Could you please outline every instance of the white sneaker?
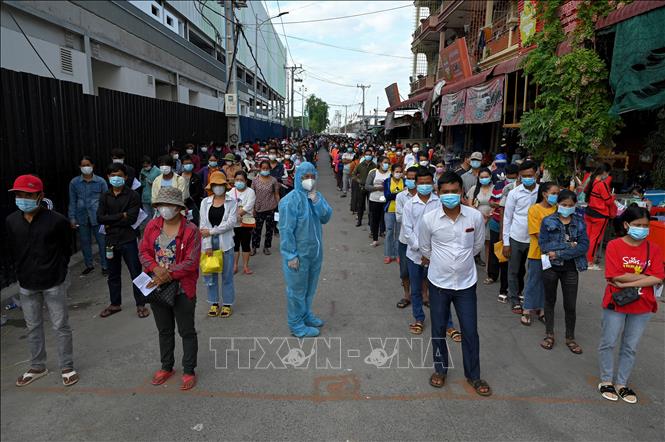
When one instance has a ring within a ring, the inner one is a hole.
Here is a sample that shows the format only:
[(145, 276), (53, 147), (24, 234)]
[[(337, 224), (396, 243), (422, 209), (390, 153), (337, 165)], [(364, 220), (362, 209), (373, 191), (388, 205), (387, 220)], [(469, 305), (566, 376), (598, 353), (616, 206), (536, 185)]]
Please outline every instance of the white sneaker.
[(504, 304), (508, 302), (508, 296), (505, 294), (499, 294), (497, 300), (500, 303), (504, 303)]

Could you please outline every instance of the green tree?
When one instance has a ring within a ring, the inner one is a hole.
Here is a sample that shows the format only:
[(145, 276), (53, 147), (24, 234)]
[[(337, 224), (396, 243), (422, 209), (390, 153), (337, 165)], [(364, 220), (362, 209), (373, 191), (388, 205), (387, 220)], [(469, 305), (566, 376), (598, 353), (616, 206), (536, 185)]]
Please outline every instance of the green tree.
[(618, 131), (620, 120), (610, 115), (609, 110), (611, 106), (610, 95), (607, 85), (608, 70), (604, 62), (594, 50), (589, 48), (593, 35), (594, 23), (598, 18), (607, 14), (613, 6), (608, 0), (584, 1), (580, 3), (578, 11), (579, 24), (569, 41), (573, 50), (561, 57), (557, 56), (557, 47), (567, 39), (556, 11), (564, 0), (552, 0), (537, 3), (538, 19), (543, 21), (543, 30), (535, 34), (531, 42), (538, 46), (528, 54), (524, 69), (539, 87), (539, 94), (536, 100), (536, 108), (525, 113), (521, 120), (521, 132), (525, 146), (538, 158), (542, 158), (547, 168), (554, 176), (567, 175), (582, 156), (595, 153), (600, 146), (613, 146), (612, 138)]
[(311, 132), (316, 133), (320, 133), (324, 131), (329, 124), (328, 113), (329, 108), (326, 102), (312, 94), (307, 99), (306, 103), (308, 116), (309, 116), (309, 127)]

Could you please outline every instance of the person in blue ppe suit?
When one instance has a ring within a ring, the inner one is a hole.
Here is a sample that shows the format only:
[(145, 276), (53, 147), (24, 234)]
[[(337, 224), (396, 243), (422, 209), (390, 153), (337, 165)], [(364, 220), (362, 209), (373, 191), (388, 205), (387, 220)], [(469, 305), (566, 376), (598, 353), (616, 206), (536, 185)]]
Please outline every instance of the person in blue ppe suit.
[(319, 328), (325, 323), (311, 312), (311, 307), (318, 283), (323, 257), (322, 224), (326, 224), (330, 219), (333, 211), (320, 192), (316, 191), (317, 170), (311, 162), (303, 162), (295, 170), (294, 189), (279, 202), (279, 216), (280, 250), (282, 258), (282, 267), (286, 284), (288, 324), (292, 334), (297, 337), (313, 337), (319, 335)]

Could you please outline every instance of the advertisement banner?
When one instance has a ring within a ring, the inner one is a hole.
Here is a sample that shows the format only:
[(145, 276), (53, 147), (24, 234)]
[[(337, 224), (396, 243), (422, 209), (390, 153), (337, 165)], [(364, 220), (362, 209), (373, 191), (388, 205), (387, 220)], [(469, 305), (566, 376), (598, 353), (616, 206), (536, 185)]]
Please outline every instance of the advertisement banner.
[(464, 124), (464, 110), (465, 106), (466, 90), (464, 89), (456, 93), (443, 95), (441, 96), (440, 115), (440, 126), (451, 126)]
[(394, 106), (400, 103), (400, 98), (397, 83), (393, 83), (385, 88), (385, 92), (388, 100), (389, 106)]
[(478, 86), (471, 87), (466, 90), (466, 102), (464, 112), (464, 120), (465, 124), (476, 124), (494, 122), (501, 120), (503, 105), (504, 75)]
[(470, 77), (472, 73), (471, 65), (469, 55), (465, 38), (458, 38), (450, 45), (440, 50), (439, 59), (440, 78), (444, 79), (449, 84)]

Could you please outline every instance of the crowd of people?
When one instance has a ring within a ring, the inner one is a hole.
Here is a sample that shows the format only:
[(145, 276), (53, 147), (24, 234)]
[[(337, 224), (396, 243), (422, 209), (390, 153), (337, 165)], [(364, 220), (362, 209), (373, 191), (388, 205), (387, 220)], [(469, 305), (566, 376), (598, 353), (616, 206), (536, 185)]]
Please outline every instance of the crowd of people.
[[(530, 158), (498, 153), (493, 158), (479, 152), (465, 152), (457, 163), (449, 149), (421, 149), (420, 145), (374, 144), (339, 137), (316, 137), (299, 140), (272, 140), (255, 144), (186, 146), (183, 155), (175, 147), (155, 162), (146, 155), (139, 172), (126, 162), (122, 149), (112, 150), (110, 164), (102, 170), (88, 155), (80, 158), (79, 173), (70, 182), (68, 218), (44, 206), (44, 183), (35, 175), (18, 176), (11, 190), (18, 209), (6, 219), (7, 231), (27, 327), (31, 366), (15, 383), (25, 386), (47, 374), (42, 309), (46, 303), (56, 333), (63, 385), (70, 386), (80, 380), (73, 363), (72, 336), (67, 314), (66, 283), (73, 231), (77, 233), (84, 261), (83, 278), (96, 270), (92, 250), (93, 237), (99, 248), (99, 266), (107, 279), (110, 302), (98, 316), (105, 319), (122, 310), (122, 261), (133, 280), (145, 271), (150, 277), (148, 288), (178, 287), (173, 305), (152, 303), (149, 310), (139, 285), (132, 287), (138, 318), (153, 316), (159, 333), (161, 368), (153, 375), (153, 385), (161, 385), (174, 374), (175, 324), (184, 344), (182, 390), (194, 388), (198, 345), (195, 323), (196, 288), (200, 262), (218, 259), (218, 270), (201, 273), (207, 292), (208, 316), (227, 318), (233, 314), (235, 274), (253, 275), (249, 260), (259, 251), (271, 256), (273, 237), (278, 234), (287, 296), (287, 322), (294, 337), (316, 337), (325, 322), (311, 311), (323, 258), (322, 226), (332, 218), (332, 209), (317, 187), (319, 149), (327, 149), (340, 197), (348, 199), (358, 227), (367, 221), (371, 248), (383, 243), (383, 263), (395, 265), (402, 287), (396, 307), (410, 310), (409, 332), (417, 336), (424, 333), (428, 308), (435, 365), (429, 383), (438, 389), (445, 384), (448, 367), (447, 337), (462, 344), (464, 377), (480, 396), (490, 396), (493, 390), (481, 376), (476, 291), (480, 272), (487, 274), (481, 283), (498, 286), (497, 301), (508, 304), (525, 327), (538, 320), (546, 326), (541, 348), (552, 351), (556, 341), (554, 314), (560, 284), (565, 318), (565, 347), (577, 355), (584, 353), (575, 336), (579, 273), (596, 264), (605, 228), (613, 218), (619, 236), (607, 244), (605, 255), (606, 290), (602, 300), (603, 316), (599, 353), (601, 380), (598, 388), (604, 398), (634, 403), (638, 400), (628, 381), (641, 335), (657, 307), (656, 301), (664, 276), (662, 251), (647, 239), (650, 217), (646, 208), (631, 205), (618, 217), (606, 165), (570, 186), (562, 186), (548, 178), (545, 170)], [(620, 336), (621, 340), (617, 366), (613, 357)], [(453, 305), (459, 325), (452, 320)], [(582, 213), (581, 200), (588, 204)]]
[[(630, 205), (619, 218), (611, 187), (610, 167), (604, 164), (565, 187), (554, 181), (543, 166), (528, 156), (497, 154), (492, 158), (480, 152), (462, 152), (458, 162), (450, 149), (395, 143), (372, 144), (338, 137), (329, 147), (330, 161), (340, 196), (345, 199), (351, 192), (349, 210), (357, 216), (356, 226), (363, 226), (366, 212), (372, 247), (379, 246), (379, 238), (383, 236), (383, 263), (397, 262), (402, 288), (397, 308), (404, 309), (411, 305), (410, 334), (422, 334), (425, 327), (425, 308), (429, 308), (435, 368), (429, 383), (436, 388), (444, 385), (447, 371), (448, 349), (443, 342), (446, 336), (462, 344), (465, 377), (479, 395), (491, 395), (491, 387), (480, 376), (476, 291), (479, 268), (486, 274), (483, 285), (498, 285), (497, 301), (509, 305), (524, 326), (531, 326), (534, 319), (544, 324), (545, 332), (540, 347), (551, 351), (555, 344), (555, 307), (560, 284), (565, 320), (565, 347), (578, 356), (584, 352), (576, 340), (575, 331), (579, 273), (589, 269), (598, 269), (599, 251), (608, 225), (613, 219), (619, 236), (607, 244), (605, 256), (606, 291), (602, 301), (603, 315), (599, 355), (601, 370), (599, 390), (604, 398), (635, 403), (638, 396), (626, 385), (634, 362), (636, 348), (646, 323), (657, 308), (655, 293), (662, 290), (663, 256), (658, 246), (647, 241), (650, 216), (646, 208)], [(613, 353), (620, 335), (621, 339), (618, 362), (615, 369)], [(460, 329), (453, 324), (451, 304), (455, 307)], [(629, 303), (624, 298), (626, 293), (632, 294)]]

